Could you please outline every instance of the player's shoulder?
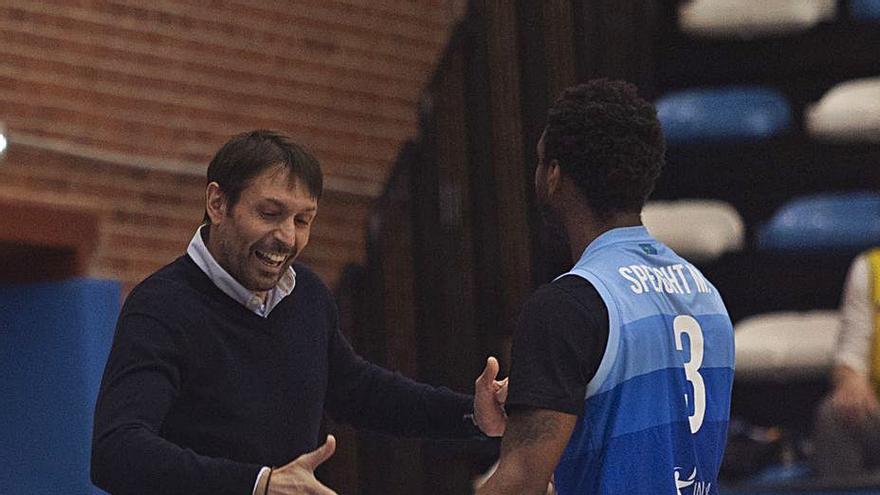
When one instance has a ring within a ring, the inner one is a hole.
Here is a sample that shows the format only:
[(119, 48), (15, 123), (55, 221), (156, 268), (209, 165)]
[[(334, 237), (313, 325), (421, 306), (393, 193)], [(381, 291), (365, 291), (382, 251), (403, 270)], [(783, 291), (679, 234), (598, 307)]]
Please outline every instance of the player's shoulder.
[[(521, 314), (518, 326), (518, 335), (520, 340), (532, 341), (537, 338), (542, 342), (546, 339), (555, 342), (563, 342), (574, 346), (579, 349), (587, 349), (593, 346), (593, 340), (598, 336), (607, 335), (609, 328), (608, 308), (595, 288), (588, 280), (576, 275), (567, 275), (549, 283), (543, 285), (536, 290), (525, 305)], [(603, 348), (605, 344), (597, 344)]]
[(192, 262), (185, 256), (181, 256), (150, 275), (134, 287), (126, 299), (126, 306), (155, 306), (159, 308), (167, 308), (166, 303), (180, 298), (180, 294), (185, 288), (187, 279), (186, 272), (186, 264)]
[(530, 312), (547, 313), (552, 314), (566, 311), (589, 314), (601, 309), (607, 311), (605, 304), (598, 292), (591, 282), (580, 276), (569, 274), (541, 286), (533, 293), (526, 305), (526, 310)]
[(295, 290), (301, 296), (307, 296), (310, 298), (325, 301), (334, 299), (333, 295), (331, 291), (318, 274), (314, 272), (311, 268), (301, 262), (294, 262), (293, 269), (296, 274), (295, 281)]
[(296, 284), (312, 287), (319, 288), (323, 290), (329, 290), (321, 279), (310, 267), (299, 261), (293, 263), (292, 267), (296, 275)]

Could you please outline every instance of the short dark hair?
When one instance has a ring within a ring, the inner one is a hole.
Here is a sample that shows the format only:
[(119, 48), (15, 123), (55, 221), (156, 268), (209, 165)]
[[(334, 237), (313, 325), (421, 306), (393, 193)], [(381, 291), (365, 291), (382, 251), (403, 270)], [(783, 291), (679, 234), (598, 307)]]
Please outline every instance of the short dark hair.
[(636, 87), (626, 82), (603, 79), (597, 79), (564, 90), (549, 110), (544, 145), (545, 164), (556, 159), (563, 172), (572, 178), (595, 213), (604, 220), (616, 213), (640, 211), (653, 189), (664, 163), (665, 143), (655, 107), (638, 96)]
[[(287, 169), (291, 177), (301, 181), (313, 198), (320, 199), (323, 191), (323, 179), (320, 165), (316, 158), (301, 146), (295, 143), (288, 137), (277, 132), (268, 130), (255, 130), (234, 136), (220, 148), (209, 164), (207, 172), (207, 183), (216, 182), (227, 198), (230, 210), (237, 203), (243, 190), (248, 186), (253, 178), (270, 167), (279, 166)], [(210, 221), (206, 212), (204, 222)]]

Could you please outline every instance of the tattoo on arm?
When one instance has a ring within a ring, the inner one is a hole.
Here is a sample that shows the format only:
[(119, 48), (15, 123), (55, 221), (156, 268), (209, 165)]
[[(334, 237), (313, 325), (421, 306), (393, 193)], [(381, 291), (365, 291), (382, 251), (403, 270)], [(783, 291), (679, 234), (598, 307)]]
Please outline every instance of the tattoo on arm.
[(505, 435), (502, 440), (501, 456), (497, 470), (483, 488), (476, 493), (480, 495), (523, 494), (544, 494), (547, 489), (547, 484), (570, 438), (578, 417), (570, 414), (544, 409), (519, 406), (510, 409)]
[(556, 435), (560, 426), (557, 415), (549, 411), (531, 408), (517, 408), (511, 412), (511, 419), (508, 423), (508, 428), (504, 436), (502, 447), (506, 450), (515, 450), (522, 447), (526, 447), (552, 437)]

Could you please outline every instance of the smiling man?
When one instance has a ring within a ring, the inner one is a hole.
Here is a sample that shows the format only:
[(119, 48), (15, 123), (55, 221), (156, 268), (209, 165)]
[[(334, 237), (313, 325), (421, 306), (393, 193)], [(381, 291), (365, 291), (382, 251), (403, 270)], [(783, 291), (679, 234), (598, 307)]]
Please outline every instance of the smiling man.
[(498, 365), (492, 357), (476, 383), (474, 397), (420, 384), (368, 363), (356, 355), (338, 328), (338, 314), (331, 293), (307, 267), (295, 261), (308, 242), (322, 190), (320, 165), (310, 154), (284, 136), (268, 131), (255, 131), (234, 137), (218, 151), (208, 168), (205, 221), (192, 238), (186, 254), (147, 278), (132, 291), (122, 309), (96, 407), (91, 476), (95, 484), (114, 495), (155, 494), (221, 495), (334, 493), (314, 478), (313, 470), (334, 453), (335, 441), (331, 435), (320, 447), (319, 430), (323, 413), (356, 426), (400, 435), (463, 438), (478, 434), (475, 424), (487, 435), (501, 435), (506, 422), (499, 398), (505, 395), (504, 383), (495, 381)]

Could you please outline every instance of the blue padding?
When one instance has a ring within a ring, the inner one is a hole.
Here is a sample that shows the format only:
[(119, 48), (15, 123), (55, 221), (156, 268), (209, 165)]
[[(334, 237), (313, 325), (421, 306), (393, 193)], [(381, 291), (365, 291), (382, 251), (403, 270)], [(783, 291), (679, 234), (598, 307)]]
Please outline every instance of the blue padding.
[(815, 252), (822, 251), (858, 251), (880, 244), (880, 193), (858, 193), (820, 195), (800, 198), (789, 202), (778, 210), (770, 221), (761, 228), (758, 234), (758, 245), (761, 249), (772, 250)]
[(667, 141), (671, 144), (702, 142), (757, 140), (776, 135), (790, 128), (792, 123), (791, 110), (787, 99), (777, 91), (761, 87), (728, 87), (726, 88), (692, 90), (670, 94), (663, 97), (656, 103), (658, 113)]
[(0, 420), (0, 492), (78, 495), (104, 493), (92, 485), (89, 478), (90, 450), (94, 405), (119, 310), (120, 288), (117, 282), (82, 279), (60, 282), (0, 287)]
[(850, 0), (849, 8), (851, 16), (855, 19), (869, 21), (880, 21), (880, 0)]

